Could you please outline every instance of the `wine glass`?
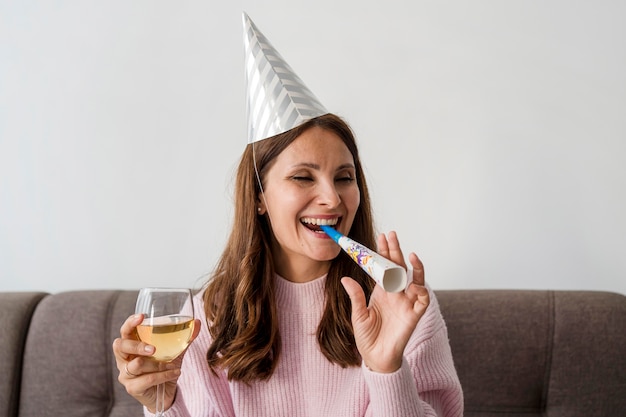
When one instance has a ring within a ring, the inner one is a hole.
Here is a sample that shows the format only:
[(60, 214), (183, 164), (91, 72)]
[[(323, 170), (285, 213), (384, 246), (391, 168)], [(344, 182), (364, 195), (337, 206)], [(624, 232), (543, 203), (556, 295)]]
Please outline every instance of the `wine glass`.
[[(137, 335), (140, 340), (155, 347), (155, 351), (151, 358), (163, 363), (172, 361), (182, 353), (189, 344), (193, 333), (194, 323), (194, 315), (191, 289), (181, 288), (143, 288), (139, 291), (135, 310), (135, 314), (143, 314), (144, 319), (136, 328)], [(156, 388), (156, 416), (163, 416), (165, 385), (159, 383)]]

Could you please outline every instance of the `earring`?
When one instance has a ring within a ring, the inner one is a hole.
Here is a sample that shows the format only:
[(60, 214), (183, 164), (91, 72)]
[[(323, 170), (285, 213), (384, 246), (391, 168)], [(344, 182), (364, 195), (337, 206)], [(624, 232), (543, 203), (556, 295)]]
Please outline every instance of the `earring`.
[(261, 208), (259, 207), (257, 207), (257, 212), (260, 213), (261, 213)]

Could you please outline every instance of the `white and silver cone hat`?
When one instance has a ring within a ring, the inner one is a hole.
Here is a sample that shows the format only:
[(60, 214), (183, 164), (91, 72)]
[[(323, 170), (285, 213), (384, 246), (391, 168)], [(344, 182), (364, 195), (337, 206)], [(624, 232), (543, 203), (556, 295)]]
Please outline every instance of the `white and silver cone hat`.
[(329, 113), (315, 96), (304, 84), (256, 26), (244, 11), (243, 18), (246, 83), (248, 134), (248, 143), (256, 142), (287, 131), (312, 118)]

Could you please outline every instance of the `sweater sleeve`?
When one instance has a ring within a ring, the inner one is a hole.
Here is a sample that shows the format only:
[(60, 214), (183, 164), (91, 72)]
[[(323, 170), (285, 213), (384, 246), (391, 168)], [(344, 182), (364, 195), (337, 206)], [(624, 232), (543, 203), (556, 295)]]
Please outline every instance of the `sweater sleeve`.
[(372, 372), (363, 365), (363, 373), (370, 392), (370, 403), (367, 416), (377, 417), (388, 416), (406, 416), (424, 417), (428, 416), (449, 417), (463, 417), (463, 392), (454, 365), (446, 327), (435, 294), (429, 289), (431, 303), (418, 324), (405, 350), (402, 366), (398, 371), (390, 374), (383, 374)]

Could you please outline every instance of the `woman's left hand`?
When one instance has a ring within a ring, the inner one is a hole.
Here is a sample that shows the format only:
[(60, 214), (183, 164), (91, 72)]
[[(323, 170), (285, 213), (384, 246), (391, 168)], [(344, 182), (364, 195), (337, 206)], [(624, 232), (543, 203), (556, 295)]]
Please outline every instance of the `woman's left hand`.
[[(342, 283), (351, 300), (352, 308), (352, 321), (357, 347), (366, 366), (374, 372), (389, 373), (394, 372), (401, 367), (404, 350), (418, 322), (425, 312), (430, 302), (428, 292), (424, 285), (424, 276), (423, 265), (415, 253), (411, 253), (408, 257), (413, 269), (412, 281), (405, 291), (397, 293), (388, 293), (380, 285), (376, 285), (367, 307), (364, 292), (358, 283), (351, 278), (347, 277), (342, 278)], [(378, 238), (378, 252), (395, 263), (406, 268), (406, 266), (396, 233), (390, 232), (388, 238), (382, 233)]]

